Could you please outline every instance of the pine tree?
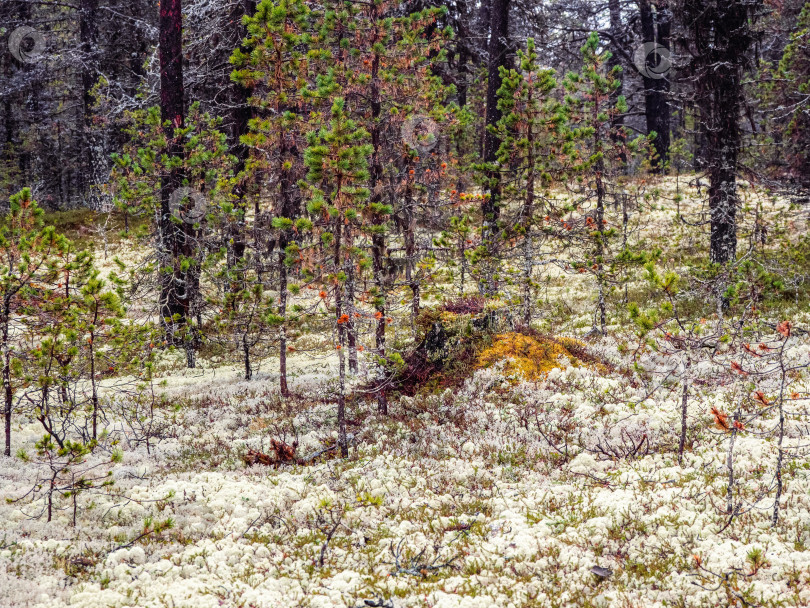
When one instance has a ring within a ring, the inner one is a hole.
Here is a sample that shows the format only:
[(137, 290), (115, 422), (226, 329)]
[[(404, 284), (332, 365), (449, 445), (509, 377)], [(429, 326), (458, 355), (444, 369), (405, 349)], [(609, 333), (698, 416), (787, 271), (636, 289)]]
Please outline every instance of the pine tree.
[[(257, 92), (250, 103), (258, 107), (264, 117), (251, 120), (249, 124), (250, 131), (242, 140), (256, 152), (247, 166), (249, 172), (266, 171), (270, 177), (269, 190), (272, 194), (273, 219), (272, 227), (277, 233), (278, 304), (276, 313), (283, 321), (278, 324), (279, 338), (279, 378), (281, 395), (289, 396), (287, 378), (289, 270), (299, 263), (298, 227), (306, 228), (306, 222), (296, 225), (300, 215), (301, 197), (297, 184), (303, 173), (303, 157), (302, 153), (304, 97), (309, 77), (306, 53), (312, 43), (313, 29), (312, 17), (306, 5), (298, 0), (264, 1), (258, 5), (253, 16), (245, 19), (248, 33), (244, 49), (237, 49), (231, 59), (236, 69), (231, 77), (238, 83)], [(262, 230), (258, 206), (254, 211), (254, 231)], [(240, 259), (236, 273), (244, 273), (250, 264), (248, 259)], [(258, 243), (254, 243), (254, 256), (260, 256)]]
[(498, 105), (498, 92), (501, 88), (502, 68), (508, 65), (509, 58), (508, 49), (510, 0), (493, 0), (489, 7), (489, 31), (487, 88), (486, 101), (486, 130), (484, 134), (483, 160), (486, 165), (484, 185), (486, 190), (481, 207), (482, 222), (481, 247), (486, 256), (481, 260), (484, 264), (484, 274), (481, 286), (482, 293), (490, 297), (496, 293), (495, 279), (499, 233), (498, 221), (502, 204), (501, 199), (501, 184), (498, 178), (497, 159), (500, 142), (497, 137), (495, 127), (502, 117), (501, 111)]
[(788, 117), (783, 132), (790, 176), (806, 189), (810, 188), (810, 49), (810, 4), (805, 3), (798, 20), (797, 29), (791, 36), (790, 42), (785, 49), (777, 69), (774, 81), (778, 90), (776, 100), (779, 109), (789, 108)]
[[(458, 297), (463, 297), (467, 278), (470, 273), (469, 266), (469, 252), (472, 248), (473, 224), (473, 219), (470, 213), (462, 213), (458, 215), (454, 215), (449, 218), (449, 226), (443, 230), (441, 234), (435, 241), (436, 246), (449, 248), (453, 253), (458, 255), (458, 264), (459, 268), (458, 279)], [(455, 272), (449, 271), (450, 280), (455, 283)], [(455, 266), (454, 261), (450, 266)]]
[(165, 327), (167, 340), (173, 344), (184, 346), (189, 356), (189, 367), (193, 367), (193, 337), (189, 330), (193, 293), (191, 288), (194, 278), (189, 275), (191, 254), (192, 237), (187, 223), (174, 221), (171, 206), (172, 198), (183, 184), (182, 161), (182, 134), (186, 113), (184, 103), (182, 25), (182, 0), (163, 0), (160, 4), (160, 38), (159, 49), (160, 71), (160, 117), (166, 143), (164, 153), (167, 157), (161, 176), (159, 223), (158, 254), (161, 271), (160, 315)]
[(346, 288), (356, 264), (363, 261), (363, 253), (355, 244), (363, 208), (369, 197), (368, 183), (369, 177), (368, 160), (373, 150), (368, 132), (347, 116), (344, 98), (336, 98), (331, 108), (329, 121), (316, 131), (311, 131), (307, 137), (308, 146), (303, 157), (307, 169), (306, 184), (307, 208), (310, 215), (318, 218), (314, 227), (325, 250), (330, 251), (326, 272), (319, 277), (322, 282), (331, 286), (335, 304), (334, 311), (338, 336), (339, 382), (338, 407), (339, 443), (343, 457), (349, 455), (345, 423), (346, 377), (345, 336), (346, 324), (353, 312), (353, 302), (346, 301)]
[(14, 334), (18, 316), (26, 307), (35, 307), (54, 290), (62, 269), (60, 262), (68, 246), (67, 240), (51, 226), (43, 227), (42, 211), (31, 197), (31, 191), (27, 188), (10, 198), (10, 210), (0, 228), (0, 353), (2, 357), (2, 378), (4, 393), (5, 435), (5, 456), (11, 456), (11, 435), (14, 381), (23, 374)]
[[(375, 354), (383, 364), (387, 359), (385, 332), (390, 319), (387, 314), (391, 261), (387, 255), (392, 219), (399, 216), (406, 250), (406, 279), (411, 290), (412, 324), (419, 312), (420, 286), (424, 278), (416, 272), (415, 213), (412, 195), (417, 179), (415, 165), (421, 150), (411, 142), (405, 142), (406, 148), (398, 140), (416, 121), (445, 123), (445, 109), (438, 101), (449, 92), (431, 71), (433, 65), (444, 60), (439, 44), (450, 36), (450, 31), (436, 31), (435, 22), (445, 12), (441, 9), (430, 9), (395, 18), (384, 16), (393, 12), (396, 4), (376, 0), (365, 6), (359, 15), (358, 34), (353, 41), (350, 56), (356, 68), (350, 71), (349, 87), (354, 119), (369, 132), (372, 149), (369, 178), (370, 200), (363, 210), (361, 230), (371, 241), (373, 287), (369, 292), (375, 311)], [(420, 173), (422, 184), (433, 185), (443, 175), (447, 160), (439, 163), (440, 171), (431, 172), (431, 161)], [(378, 392), (378, 410), (387, 412), (385, 393), (381, 388)], [(361, 318), (352, 314), (347, 325), (350, 337), (354, 332), (355, 319)], [(435, 152), (424, 147), (424, 153), (435, 159)], [(384, 382), (384, 372), (381, 368), (380, 382)], [(437, 135), (429, 133), (435, 143)], [(357, 94), (367, 89), (369, 94)], [(350, 343), (350, 355), (355, 351)]]
[[(593, 331), (605, 336), (606, 326), (606, 299), (610, 286), (617, 281), (623, 265), (640, 263), (645, 257), (625, 251), (626, 238), (617, 243), (620, 232), (615, 226), (619, 221), (608, 221), (606, 204), (611, 190), (614, 186), (612, 177), (623, 164), (623, 159), (647, 151), (649, 140), (642, 137), (627, 143), (624, 131), (613, 133), (616, 114), (626, 112), (626, 101), (621, 95), (613, 105), (611, 97), (618, 84), (616, 76), (622, 67), (616, 65), (609, 73), (604, 69), (611, 53), (604, 51), (600, 52), (598, 34), (592, 33), (581, 50), (583, 61), (582, 72), (567, 74), (563, 82), (566, 91), (565, 106), (574, 145), (569, 156), (578, 186), (576, 192), (577, 208), (593, 205), (593, 209), (581, 218), (571, 216), (562, 222), (564, 239), (574, 246), (575, 255), (583, 244), (582, 257), (574, 262), (573, 267), (580, 272), (591, 274), (596, 280), (598, 291), (596, 312)], [(618, 209), (618, 193), (614, 193), (614, 209)]]
[[(161, 121), (159, 109), (155, 107), (132, 113), (130, 126), (127, 131), (130, 138), (122, 153), (113, 155), (114, 166), (110, 185), (114, 203), (128, 215), (140, 216), (152, 220), (141, 226), (134, 235), (136, 239), (150, 243), (153, 251), (152, 259), (134, 275), (133, 282), (150, 281), (158, 286), (161, 292), (156, 311), (166, 332), (166, 323), (172, 325), (172, 335), (165, 339), (170, 345), (182, 347), (186, 353), (187, 365), (194, 368), (196, 351), (200, 344), (205, 302), (201, 285), (203, 269), (209, 269), (209, 281), (217, 283), (220, 266), (213, 262), (226, 253), (232, 233), (231, 225), (241, 220), (240, 210), (233, 203), (234, 159), (228, 152), (227, 138), (219, 129), (221, 121), (203, 112), (196, 102), (190, 108), (182, 128), (173, 130), (173, 137), (181, 143), (180, 151), (168, 152), (173, 145), (165, 136), (166, 124)], [(184, 178), (170, 200), (170, 222), (182, 237), (182, 252), (178, 249), (178, 258), (170, 260), (166, 257), (163, 188), (163, 176), (176, 171), (182, 173)], [(167, 276), (181, 277), (185, 315), (167, 318), (164, 294)]]
[[(758, 35), (753, 26), (760, 14), (761, 0), (735, 0), (707, 3), (700, 0), (679, 0), (675, 5), (687, 27), (686, 41), (688, 62), (683, 70), (692, 79), (694, 100), (700, 112), (700, 130), (704, 137), (702, 154), (709, 177), (709, 203), (711, 214), (711, 225), (709, 261), (722, 267), (735, 261), (737, 248), (737, 211), (739, 204), (737, 185), (738, 164), (743, 135), (740, 123), (743, 98), (743, 73), (753, 60), (750, 53)], [(716, 296), (720, 306), (724, 308), (728, 304), (722, 294), (724, 287), (718, 283)]]
[(518, 215), (502, 233), (502, 243), (508, 243), (522, 239), (522, 259), (521, 287), (522, 321), (528, 327), (531, 321), (534, 261), (536, 256), (535, 242), (538, 213), (544, 216), (548, 214), (548, 208), (537, 208), (537, 198), (548, 200), (548, 196), (542, 196), (543, 191), (562, 180), (564, 168), (558, 159), (565, 153), (566, 145), (564, 130), (566, 118), (561, 104), (550, 96), (557, 84), (554, 78), (554, 70), (540, 67), (534, 41), (531, 37), (527, 42), (526, 51), (518, 50), (517, 69), (501, 68), (502, 85), (498, 92), (498, 103), (502, 117), (493, 129), (500, 143), (497, 162), (503, 204), (518, 203)]

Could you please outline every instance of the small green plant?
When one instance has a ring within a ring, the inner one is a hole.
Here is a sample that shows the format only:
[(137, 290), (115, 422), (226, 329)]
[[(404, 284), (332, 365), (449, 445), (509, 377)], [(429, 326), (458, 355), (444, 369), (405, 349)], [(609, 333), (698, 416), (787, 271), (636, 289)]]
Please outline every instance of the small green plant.
[(94, 452), (101, 449), (97, 440), (83, 442), (66, 439), (58, 446), (51, 435), (45, 435), (35, 444), (36, 454), (33, 458), (23, 452), (24, 460), (41, 465), (46, 472), (26, 494), (9, 502), (24, 501), (34, 503), (40, 496), (44, 504), (35, 517), (40, 517), (46, 513), (48, 523), (52, 520), (54, 510), (62, 508), (58, 501), (62, 499), (68, 501), (67, 508), (72, 510), (72, 526), (76, 526), (79, 503), (79, 496), (87, 492), (103, 490), (113, 485), (111, 465), (121, 460), (121, 452), (117, 449), (112, 450), (110, 459), (98, 459), (94, 462), (87, 462)]
[(750, 576), (756, 575), (758, 571), (768, 564), (765, 557), (765, 552), (760, 548), (754, 547), (746, 554), (746, 561), (751, 568)]

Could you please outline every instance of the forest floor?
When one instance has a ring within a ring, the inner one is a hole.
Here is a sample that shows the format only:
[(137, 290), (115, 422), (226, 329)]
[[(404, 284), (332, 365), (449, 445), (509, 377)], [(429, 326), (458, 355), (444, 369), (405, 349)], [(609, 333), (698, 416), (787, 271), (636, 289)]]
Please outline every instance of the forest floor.
[[(688, 403), (689, 435), (682, 463), (678, 463), (682, 387), (669, 361), (652, 350), (634, 359), (629, 344), (632, 334), (618, 317), (607, 337), (588, 342), (586, 360), (561, 357), (548, 373), (529, 381), (501, 361), (473, 371), (452, 389), (391, 400), (389, 417), (378, 415), (373, 399), (351, 399), (347, 414), (352, 443), (348, 459), (325, 457), (308, 464), (245, 465), (248, 449), (272, 454), (272, 439), (296, 445), (297, 456), (312, 455), (335, 444), (334, 358), (292, 357), (294, 397), (280, 399), (269, 363), (251, 382), (239, 379), (239, 365), (166, 372), (153, 400), (142, 394), (135, 404), (111, 404), (107, 430), (124, 450), (121, 459), (100, 448), (81, 468), (113, 478), (115, 485), (78, 494), (74, 521), (73, 497), (55, 496), (52, 522), (45, 522), (43, 494), (22, 498), (50, 469), (34, 459), (0, 458), (0, 606), (7, 607), (319, 607), (364, 606), (454, 608), (581, 606), (810, 606), (810, 465), (805, 454), (787, 461), (779, 522), (772, 526), (774, 472), (777, 455), (773, 411), (734, 436), (734, 518), (727, 513), (730, 434), (716, 427), (711, 409), (727, 412), (756, 388), (772, 398), (779, 386), (766, 377), (754, 387), (727, 373), (736, 352), (717, 352), (694, 362)], [(558, 274), (547, 282), (542, 330), (580, 337), (592, 323), (593, 286), (586, 277)], [(671, 210), (660, 209), (646, 215), (648, 237), (659, 236), (665, 263), (674, 268), (705, 244), (686, 235), (676, 251), (679, 224)], [(18, 417), (13, 428), (14, 445), (31, 455), (43, 431), (36, 420)], [(808, 360), (810, 337), (792, 337), (784, 357), (797, 365)], [(149, 444), (114, 412), (144, 420), (150, 410), (155, 420)], [(807, 396), (810, 379), (804, 371), (791, 378), (791, 392)], [(801, 428), (789, 423), (784, 447), (801, 445)], [(785, 309), (797, 327), (810, 327), (810, 313)], [(808, 408), (810, 399), (797, 398), (792, 409)]]

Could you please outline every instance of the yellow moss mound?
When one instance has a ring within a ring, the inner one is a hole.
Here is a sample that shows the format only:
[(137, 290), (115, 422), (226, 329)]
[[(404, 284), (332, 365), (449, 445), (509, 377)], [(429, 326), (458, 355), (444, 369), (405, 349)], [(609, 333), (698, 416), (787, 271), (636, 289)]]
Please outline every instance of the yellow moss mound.
[(571, 338), (537, 338), (513, 332), (496, 335), (493, 345), (482, 352), (478, 359), (477, 368), (489, 367), (499, 361), (506, 361), (504, 370), (510, 374), (519, 373), (529, 380), (536, 380), (544, 376), (552, 369), (560, 365), (559, 360), (561, 356), (567, 358), (572, 365), (579, 365), (579, 360), (572, 352), (581, 351), (586, 346), (579, 341)]

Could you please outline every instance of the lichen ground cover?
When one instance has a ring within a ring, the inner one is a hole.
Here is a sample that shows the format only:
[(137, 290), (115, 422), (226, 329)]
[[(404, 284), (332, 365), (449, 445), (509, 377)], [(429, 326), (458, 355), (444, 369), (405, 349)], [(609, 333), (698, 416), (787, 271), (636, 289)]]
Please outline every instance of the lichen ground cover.
[[(313, 451), (331, 441), (334, 408), (316, 397), (329, 391), (328, 382), (299, 382), (295, 405), (275, 398), (269, 377), (249, 383), (224, 378), (165, 386), (169, 401), (183, 406), (160, 410), (178, 431), (146, 451), (143, 446), (124, 450), (124, 461), (112, 468), (116, 484), (104, 491), (82, 496), (75, 529), (67, 500), (48, 523), (37, 517), (42, 505), (23, 501), (1, 506), (0, 590), (3, 606), (145, 606), (206, 607), (355, 606), (367, 599), (405, 607), (634, 606), (802, 605), (810, 603), (810, 471), (801, 463), (788, 471), (781, 520), (772, 528), (767, 496), (726, 526), (726, 439), (711, 425), (710, 407), (724, 404), (734, 387), (710, 386), (696, 390), (690, 412), (695, 429), (681, 467), (670, 447), (677, 441), (679, 391), (660, 392), (648, 399), (624, 377), (569, 364), (565, 357), (543, 379), (531, 382), (508, 376), (502, 363), (477, 371), (460, 391), (396, 401), (388, 418), (375, 415), (372, 404), (358, 402), (348, 417), (361, 422), (348, 460), (327, 459), (308, 466), (246, 467), (239, 458), (248, 447), (263, 448), (270, 436), (298, 437), (298, 452)], [(772, 469), (775, 453), (772, 438), (751, 432), (737, 437), (735, 465), (740, 496), (753, 500)], [(644, 432), (652, 447), (647, 454), (611, 460), (598, 455), (598, 443)], [(29, 489), (33, 465), (5, 457), (2, 462), (3, 497), (15, 499)], [(19, 441), (30, 449), (41, 432), (32, 422), (14, 428)], [(169, 519), (172, 527), (133, 542), (151, 523)], [(618, 363), (621, 356), (607, 339), (595, 348)], [(537, 432), (554, 428), (569, 436), (567, 446)], [(605, 579), (592, 573), (595, 565), (612, 571)], [(795, 357), (807, 356), (807, 345), (796, 349)]]

